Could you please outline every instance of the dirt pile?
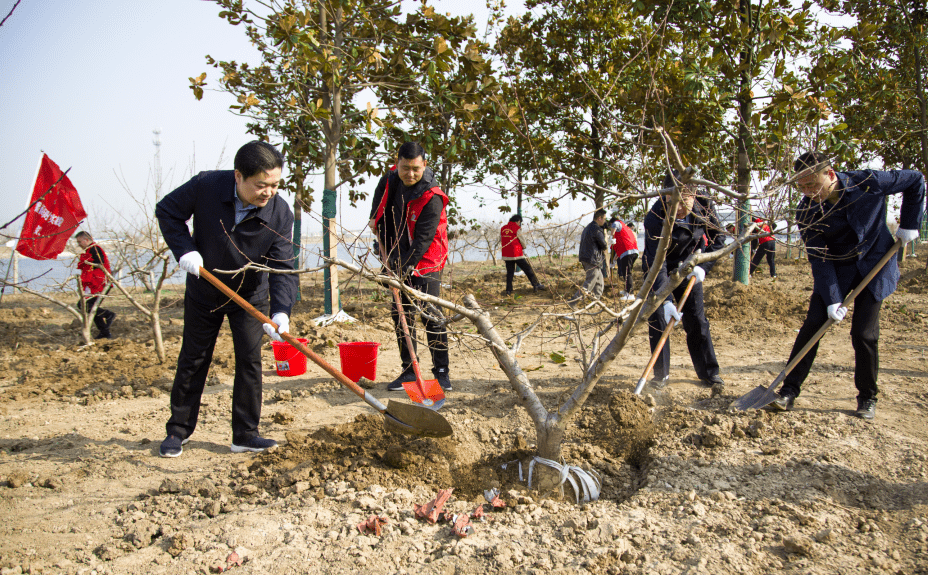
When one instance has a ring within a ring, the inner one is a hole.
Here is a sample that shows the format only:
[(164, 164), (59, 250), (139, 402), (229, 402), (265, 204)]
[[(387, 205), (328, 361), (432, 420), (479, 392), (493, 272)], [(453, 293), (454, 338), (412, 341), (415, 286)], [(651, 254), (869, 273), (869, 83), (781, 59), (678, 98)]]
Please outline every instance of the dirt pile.
[[(922, 261), (905, 261), (900, 289), (885, 305), (881, 333), (881, 396), (874, 425), (854, 418), (853, 352), (844, 324), (823, 340), (815, 366), (793, 413), (730, 412), (729, 403), (781, 370), (810, 296), (807, 268), (784, 261), (777, 281), (757, 277), (747, 288), (726, 280), (725, 262), (706, 280), (706, 304), (727, 389), (715, 398), (697, 382), (679, 332), (673, 335), (672, 379), (656, 398), (630, 394), (649, 356), (646, 333), (638, 331), (592, 393), (564, 441), (564, 462), (597, 472), (604, 486), (600, 501), (575, 506), (570, 491), (541, 494), (527, 490), (528, 461), (535, 452), (533, 425), (487, 350), (473, 347), (471, 326), (456, 324), (451, 373), (455, 388), (441, 412), (455, 428), (453, 437), (437, 440), (400, 436), (385, 432), (379, 416), (311, 364), (305, 376), (276, 377), (271, 350), (266, 350), (263, 433), (282, 442), (278, 448), (259, 455), (230, 454), (231, 339), (222, 333), (195, 433), (177, 460), (156, 457), (164, 431), (173, 360), (159, 365), (144, 335), (144, 323), (121, 307), (116, 339), (82, 349), (67, 317), (45, 304), (18, 295), (0, 310), (0, 567), (4, 573), (211, 574), (230, 567), (251, 573), (385, 572), (390, 573), (748, 573), (928, 573), (928, 467), (925, 411), (928, 407), (928, 347), (920, 345), (928, 310)], [(321, 314), (321, 295), (307, 291), (290, 325), (333, 365), (338, 365), (338, 341), (379, 341), (377, 398), (399, 398), (383, 390), (400, 365), (385, 298), (367, 286), (344, 286), (343, 303), (362, 323), (315, 329), (311, 320)], [(549, 410), (569, 396), (580, 374), (575, 360), (555, 364), (548, 356), (567, 345), (556, 330), (526, 340), (517, 357)], [(550, 295), (521, 290), (516, 299), (500, 296), (505, 270), (482, 268), (450, 271), (477, 291), (502, 328), (516, 333), (554, 302)], [(452, 487), (446, 511), (469, 514), (486, 503), (484, 490), (498, 488), (507, 506), (475, 521), (473, 535), (460, 539), (445, 521), (432, 524), (416, 518), (413, 509)], [(167, 311), (168, 357), (177, 357), (179, 309)], [(373, 514), (386, 519), (380, 538), (357, 528)], [(245, 562), (240, 568), (229, 559), (233, 551)]]

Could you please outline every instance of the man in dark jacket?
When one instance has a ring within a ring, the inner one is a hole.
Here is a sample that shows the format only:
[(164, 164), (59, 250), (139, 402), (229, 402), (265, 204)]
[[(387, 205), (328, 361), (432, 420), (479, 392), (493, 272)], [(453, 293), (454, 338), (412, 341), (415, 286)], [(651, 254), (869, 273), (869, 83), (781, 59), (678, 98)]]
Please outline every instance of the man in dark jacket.
[[(905, 243), (918, 237), (925, 200), (925, 180), (921, 172), (911, 170), (835, 172), (826, 154), (807, 152), (796, 160), (794, 168), (800, 175), (797, 185), (803, 195), (796, 209), (796, 219), (801, 236), (806, 246), (814, 283), (807, 316), (799, 332), (789, 359), (791, 361), (828, 319), (840, 322), (848, 312), (843, 302), (895, 243), (886, 225), (887, 213), (885, 199), (887, 195), (903, 193), (897, 237)], [(895, 291), (899, 277), (897, 258), (891, 258), (854, 300), (854, 311), (850, 333), (855, 355), (855, 385), (858, 391), (856, 416), (869, 420), (874, 418), (877, 398), (879, 318), (882, 301)], [(785, 378), (777, 400), (770, 407), (774, 410), (791, 410), (818, 351), (816, 343)]]
[[(405, 284), (417, 290), (436, 297), (440, 295), (441, 273), (447, 259), (448, 247), (446, 207), (450, 199), (439, 188), (432, 171), (427, 165), (423, 148), (416, 142), (406, 142), (398, 149), (396, 166), (380, 179), (374, 193), (369, 223), (386, 255), (385, 266), (401, 277)], [(440, 321), (440, 312), (431, 306), (421, 317), (426, 330), (426, 337), (431, 356), (434, 376), (444, 390), (451, 390), (447, 336), (446, 328)], [(404, 382), (415, 381), (412, 357), (407, 348), (398, 310), (394, 304), (391, 311), (402, 362), (403, 373), (387, 386), (388, 391), (402, 391)], [(402, 307), (415, 351), (416, 341), (414, 315), (417, 306), (401, 291)]]
[(593, 221), (584, 228), (581, 237), (578, 254), (578, 258), (584, 269), (585, 273), (584, 283), (567, 302), (573, 306), (579, 304), (585, 292), (591, 293), (594, 299), (600, 299), (604, 289), (604, 279), (602, 271), (602, 267), (605, 260), (605, 251), (607, 247), (603, 229), (606, 222), (606, 211), (602, 208), (595, 210)]
[[(697, 376), (705, 386), (712, 386), (714, 395), (722, 392), (724, 382), (719, 375), (719, 368), (704, 307), (702, 282), (715, 263), (708, 262), (695, 267), (686, 279), (696, 277), (696, 282), (680, 312), (673, 303), (682, 299), (688, 281), (680, 284), (648, 320), (650, 345), (653, 352), (671, 317), (682, 323), (686, 336), (687, 345)], [(662, 290), (669, 281), (668, 270), (676, 270), (687, 258), (698, 250), (708, 253), (721, 249), (724, 244), (722, 229), (712, 200), (700, 194), (687, 185), (681, 191), (681, 201), (677, 211), (665, 260), (651, 289), (652, 293)], [(667, 207), (672, 199), (670, 194), (677, 183), (675, 176), (668, 173), (663, 182), (665, 194), (654, 202), (644, 221), (644, 254), (642, 260), (643, 273), (647, 274), (656, 257)], [(662, 383), (669, 378), (670, 360), (669, 339), (665, 344), (654, 367), (655, 380)]]
[[(293, 215), (286, 201), (277, 195), (283, 160), (282, 154), (267, 142), (253, 141), (239, 149), (234, 160), (234, 170), (202, 172), (163, 198), (156, 206), (156, 213), (164, 239), (187, 276), (184, 304), (183, 340), (171, 395), (171, 416), (166, 426), (167, 438), (161, 443), (160, 454), (165, 457), (178, 457), (196, 426), (201, 398), (218, 334), (224, 318), (228, 317), (234, 345), (235, 373), (232, 396), (232, 452), (258, 452), (275, 445), (275, 441), (260, 437), (258, 428), (262, 403), (261, 345), (264, 332), (280, 342), (280, 333), (289, 331), (289, 317), (298, 287), (298, 276), (251, 271), (232, 275), (218, 274), (220, 280), (273, 320), (279, 327), (278, 332), (254, 318), (198, 274), (201, 267), (210, 271), (239, 269), (249, 263), (263, 264), (276, 269), (290, 270), (294, 269), (292, 239)], [(185, 223), (193, 216), (193, 234)]]

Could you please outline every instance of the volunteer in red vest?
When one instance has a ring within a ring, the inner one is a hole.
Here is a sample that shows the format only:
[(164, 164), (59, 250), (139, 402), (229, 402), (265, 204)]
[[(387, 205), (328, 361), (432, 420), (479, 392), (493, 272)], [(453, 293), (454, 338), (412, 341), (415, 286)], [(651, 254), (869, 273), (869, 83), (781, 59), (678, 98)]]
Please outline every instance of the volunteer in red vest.
[[(388, 266), (408, 286), (433, 296), (439, 296), (441, 275), (448, 253), (447, 219), (446, 207), (449, 202), (447, 195), (439, 188), (432, 170), (428, 167), (423, 148), (416, 142), (406, 142), (398, 149), (396, 165), (381, 178), (375, 190), (369, 224), (386, 253)], [(430, 305), (421, 316), (432, 361), (432, 373), (444, 390), (451, 390), (446, 327), (437, 320), (442, 316), (437, 309)], [(390, 391), (402, 391), (404, 382), (415, 381), (415, 373), (399, 319), (400, 310), (394, 305), (391, 311), (402, 362), (402, 373), (386, 387)], [(416, 343), (414, 313), (422, 303), (410, 301), (406, 294), (401, 292), (402, 308), (414, 347)]]
[[(766, 257), (770, 272), (770, 278), (776, 278), (775, 253), (776, 243), (772, 235), (759, 238), (757, 248), (753, 255), (750, 267), (750, 273), (752, 276), (762, 259)], [(761, 233), (769, 233), (772, 229), (760, 218), (754, 218), (754, 222), (761, 224)]]
[(624, 278), (624, 291), (621, 296), (630, 296), (632, 293), (633, 283), (632, 278), (633, 266), (639, 255), (637, 240), (634, 229), (630, 226), (618, 219), (611, 225), (614, 232), (614, 242), (611, 248), (614, 256), (618, 261), (617, 271), (619, 278)]
[[(78, 244), (84, 251), (80, 256), (77, 267), (81, 271), (80, 280), (83, 294), (80, 304), (86, 314), (93, 309), (97, 299), (107, 286), (106, 274), (103, 268), (112, 273), (108, 259), (103, 249), (95, 243), (90, 234), (84, 231), (79, 231), (74, 237)], [(112, 337), (110, 330), (116, 316), (115, 312), (105, 309), (98, 306), (93, 321), (99, 332), (95, 339), (108, 339)]]
[(501, 228), (501, 235), (502, 257), (505, 262), (507, 274), (505, 295), (510, 296), (513, 291), (513, 279), (516, 267), (522, 270), (531, 283), (535, 292), (544, 290), (545, 286), (539, 283), (531, 265), (525, 257), (523, 251), (525, 243), (520, 231), (522, 215), (513, 215), (508, 223)]

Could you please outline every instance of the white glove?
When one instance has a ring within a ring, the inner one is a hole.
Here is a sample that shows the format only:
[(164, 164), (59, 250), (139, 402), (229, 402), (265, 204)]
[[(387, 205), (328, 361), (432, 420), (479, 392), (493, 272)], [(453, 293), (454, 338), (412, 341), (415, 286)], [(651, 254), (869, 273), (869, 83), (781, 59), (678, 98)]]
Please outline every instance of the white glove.
[(843, 307), (842, 303), (836, 303), (828, 306), (827, 311), (829, 318), (833, 319), (836, 323), (842, 321), (846, 315), (848, 310), (848, 307)]
[(681, 321), (682, 317), (681, 313), (677, 310), (674, 304), (669, 301), (665, 301), (661, 308), (663, 315), (664, 321), (669, 324), (671, 317), (677, 321)]
[(262, 326), (267, 335), (276, 341), (281, 342), (283, 341), (279, 334), (289, 332), (289, 319), (287, 314), (280, 312), (274, 314), (271, 319), (279, 327), (275, 332), (274, 328), (269, 324), (265, 323)]
[(697, 283), (701, 283), (705, 278), (706, 273), (704, 269), (699, 266), (695, 266), (692, 272), (688, 275), (686, 279), (693, 277), (697, 278), (696, 279)]
[(197, 277), (199, 277), (199, 270), (203, 265), (203, 259), (201, 255), (198, 251), (192, 251), (183, 255), (178, 262), (180, 268), (184, 271)]
[(908, 243), (916, 240), (919, 236), (919, 230), (907, 229), (899, 228), (896, 232), (895, 236), (899, 239), (904, 243)]

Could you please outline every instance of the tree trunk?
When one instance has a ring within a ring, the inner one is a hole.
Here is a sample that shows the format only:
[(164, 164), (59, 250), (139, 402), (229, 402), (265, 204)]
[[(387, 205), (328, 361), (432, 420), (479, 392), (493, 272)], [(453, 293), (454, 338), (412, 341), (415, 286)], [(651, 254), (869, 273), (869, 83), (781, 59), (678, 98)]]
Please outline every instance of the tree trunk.
[[(740, 53), (742, 70), (739, 94), (737, 98), (739, 109), (739, 118), (737, 142), (737, 191), (741, 194), (747, 195), (750, 191), (751, 176), (752, 136), (750, 130), (750, 123), (752, 116), (752, 98), (750, 90), (750, 73), (753, 56), (750, 39), (753, 37), (748, 35), (747, 44)], [(733, 271), (733, 280), (748, 285), (749, 277), (750, 243), (745, 243), (740, 250), (736, 250)], [(743, 200), (738, 203), (739, 212), (737, 230), (739, 234), (750, 224), (751, 205), (749, 200)], [(751, 26), (751, 2), (741, 1), (741, 21)]]
[[(300, 261), (300, 255), (302, 232), (302, 205), (300, 201), (302, 193), (302, 184), (300, 184), (294, 195), (294, 203), (293, 208), (294, 220), (292, 240), (293, 246), (294, 266), (298, 269), (302, 268)], [(296, 294), (296, 302), (301, 301), (301, 291), (298, 286)], [(300, 278), (301, 274), (296, 277)]]
[(597, 209), (604, 207), (604, 190), (602, 189), (604, 178), (603, 174), (602, 151), (602, 144), (599, 123), (600, 111), (598, 102), (594, 102), (591, 111), (591, 125), (592, 123), (591, 135), (593, 150), (593, 165), (594, 182), (596, 186), (594, 198), (594, 204)]

